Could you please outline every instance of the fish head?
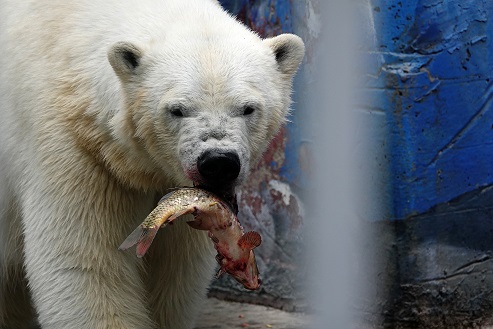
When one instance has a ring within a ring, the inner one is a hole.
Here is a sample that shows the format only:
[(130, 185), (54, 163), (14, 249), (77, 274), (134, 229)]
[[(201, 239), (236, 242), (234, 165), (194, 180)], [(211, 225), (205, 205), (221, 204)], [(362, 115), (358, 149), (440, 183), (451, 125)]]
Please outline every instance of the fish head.
[(260, 278), (255, 256), (253, 249), (260, 245), (261, 239), (259, 233), (252, 231), (243, 235), (238, 242), (240, 249), (239, 257), (235, 258), (227, 258), (219, 255), (217, 260), (221, 266), (220, 272), (218, 274), (225, 272), (229, 274), (237, 281), (243, 285), (246, 289), (253, 290), (259, 289), (262, 282)]
[(259, 277), (259, 273), (255, 257), (253, 250), (250, 250), (248, 257), (249, 258), (237, 260), (229, 260), (223, 259), (221, 266), (220, 272), (225, 272), (232, 276), (235, 280), (241, 284), (247, 289), (252, 290), (256, 290), (260, 288), (262, 282)]

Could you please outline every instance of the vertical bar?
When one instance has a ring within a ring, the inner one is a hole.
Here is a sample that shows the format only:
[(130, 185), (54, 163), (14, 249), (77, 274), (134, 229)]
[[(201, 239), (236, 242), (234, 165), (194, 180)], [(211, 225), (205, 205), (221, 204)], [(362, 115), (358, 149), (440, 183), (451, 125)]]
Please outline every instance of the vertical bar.
[(310, 288), (312, 304), (316, 312), (314, 329), (338, 329), (351, 328), (355, 318), (354, 307), (355, 295), (358, 285), (358, 271), (355, 266), (358, 249), (357, 222), (356, 213), (358, 202), (356, 185), (358, 178), (353, 151), (356, 127), (352, 112), (352, 99), (354, 95), (354, 83), (356, 58), (352, 40), (354, 41), (352, 12), (346, 0), (332, 0), (321, 3), (323, 26), (320, 51), (317, 92), (311, 108), (316, 112), (316, 121), (312, 123), (315, 133), (314, 153), (317, 177), (314, 181), (313, 192), (309, 199), (314, 203), (308, 205), (309, 211), (307, 218), (308, 234), (310, 243), (308, 253), (311, 264), (311, 277)]

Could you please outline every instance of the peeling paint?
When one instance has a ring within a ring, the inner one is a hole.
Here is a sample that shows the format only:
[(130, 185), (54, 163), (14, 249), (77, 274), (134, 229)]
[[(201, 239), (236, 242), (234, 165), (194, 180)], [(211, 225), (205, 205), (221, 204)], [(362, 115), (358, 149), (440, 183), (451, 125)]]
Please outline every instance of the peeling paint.
[(406, 56), (404, 61), (401, 57), (399, 62), (395, 63), (391, 63), (385, 62), (382, 67), (383, 71), (388, 73), (397, 75), (401, 77), (401, 79), (406, 79), (413, 75), (420, 74), (422, 71), (423, 67), (429, 63), (430, 59), (426, 57), (420, 56)]
[[(487, 12), (484, 0), (447, 1), (443, 0), (434, 2), (427, 0), (422, 0), (417, 2), (414, 18), (414, 23), (409, 32), (410, 39), (411, 37), (410, 48), (415, 52), (429, 54), (446, 50), (450, 53), (460, 49), (477, 38), (476, 26), (480, 27), (487, 19)], [(485, 34), (480, 32), (482, 37)]]
[(285, 205), (289, 206), (290, 199), (292, 194), (290, 186), (288, 184), (281, 182), (277, 180), (272, 180), (268, 182), (271, 189), (278, 192), (282, 195), (282, 199)]

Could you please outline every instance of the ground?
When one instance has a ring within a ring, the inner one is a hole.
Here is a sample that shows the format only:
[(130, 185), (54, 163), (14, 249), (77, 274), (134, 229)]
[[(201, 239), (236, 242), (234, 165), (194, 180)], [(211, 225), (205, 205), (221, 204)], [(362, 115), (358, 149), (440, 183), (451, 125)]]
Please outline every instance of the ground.
[(204, 307), (202, 313), (198, 319), (195, 329), (232, 329), (237, 328), (262, 329), (266, 328), (281, 329), (304, 329), (308, 328), (310, 323), (309, 316), (301, 313), (294, 313), (286, 312), (273, 308), (262, 306), (243, 303), (229, 302), (219, 300), (214, 298), (210, 298)]

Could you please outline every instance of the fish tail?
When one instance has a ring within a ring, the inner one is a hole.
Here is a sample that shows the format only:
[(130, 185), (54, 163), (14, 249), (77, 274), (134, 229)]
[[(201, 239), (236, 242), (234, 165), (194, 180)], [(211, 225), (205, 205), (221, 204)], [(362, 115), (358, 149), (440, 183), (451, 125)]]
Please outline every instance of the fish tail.
[(139, 225), (124, 241), (118, 248), (120, 250), (126, 250), (137, 244), (136, 251), (138, 257), (142, 257), (147, 251), (156, 235), (159, 228), (158, 226), (153, 227), (149, 228), (143, 227)]
[(142, 236), (140, 240), (138, 241), (136, 249), (136, 253), (139, 258), (143, 257), (144, 255), (147, 251), (155, 237), (159, 229), (159, 225), (154, 227), (148, 228), (143, 229)]
[(144, 229), (143, 227), (139, 225), (123, 242), (119, 247), (118, 250), (126, 250), (128, 249), (139, 242), (142, 238), (145, 233), (144, 234)]

